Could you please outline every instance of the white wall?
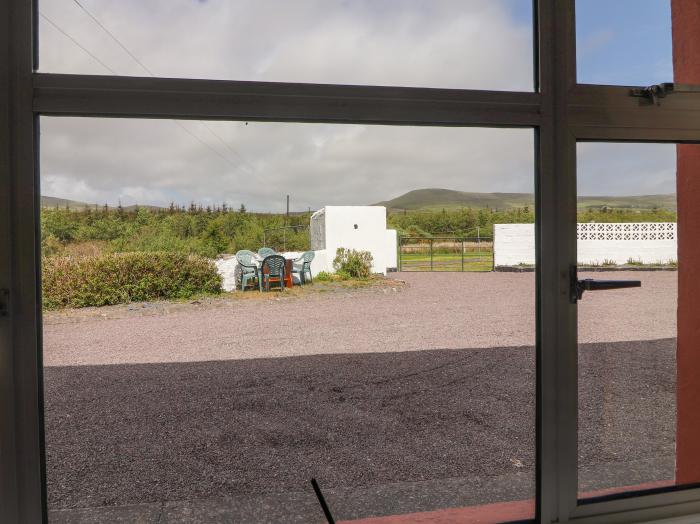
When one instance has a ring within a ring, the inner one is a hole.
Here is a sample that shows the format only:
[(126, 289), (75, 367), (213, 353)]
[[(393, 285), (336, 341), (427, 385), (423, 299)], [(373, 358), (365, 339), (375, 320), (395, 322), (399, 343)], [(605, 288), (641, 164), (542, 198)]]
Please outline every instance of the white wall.
[[(316, 258), (311, 265), (313, 274), (323, 271), (333, 272), (332, 263), (338, 248), (342, 247), (348, 249), (369, 251), (373, 258), (372, 272), (386, 274), (387, 268), (395, 268), (397, 264), (396, 257), (397, 242), (395, 230), (386, 230), (386, 208), (382, 206), (327, 206), (312, 215), (311, 220), (311, 245), (316, 248), (325, 248), (316, 251)], [(322, 255), (319, 251), (326, 251)]]
[(386, 239), (385, 240), (386, 266), (387, 269), (398, 269), (398, 236), (396, 230), (391, 229), (387, 229), (385, 232)]
[[(235, 255), (226, 254), (219, 257), (214, 261), (218, 272), (222, 278), (222, 287), (224, 291), (235, 291), (237, 285), (240, 290), (240, 275), (238, 271), (238, 264)], [(315, 251), (315, 257), (311, 264), (311, 272), (314, 277), (321, 271), (327, 270), (328, 264), (330, 263), (332, 267), (332, 257), (330, 262), (327, 260), (327, 250)], [(280, 254), (286, 258), (298, 259), (304, 252), (285, 252)], [(294, 275), (295, 283), (298, 283), (298, 276)]]
[[(579, 264), (601, 265), (606, 263), (625, 264), (630, 260), (647, 264), (665, 263), (677, 260), (677, 240), (675, 223), (585, 223), (577, 225), (577, 247)], [(494, 229), (494, 266), (515, 266), (519, 264), (535, 265), (535, 237), (533, 224), (495, 224)]]
[(494, 266), (516, 266), (520, 264), (535, 265), (535, 245), (534, 224), (494, 224), (494, 231), (493, 247), (494, 253)]

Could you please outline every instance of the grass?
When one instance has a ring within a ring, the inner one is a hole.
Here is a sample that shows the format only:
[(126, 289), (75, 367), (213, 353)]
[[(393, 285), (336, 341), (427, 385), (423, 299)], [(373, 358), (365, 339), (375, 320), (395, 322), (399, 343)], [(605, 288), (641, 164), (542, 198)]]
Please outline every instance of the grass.
[[(464, 271), (492, 271), (493, 267), (493, 251), (489, 249), (478, 252), (468, 252), (464, 253)], [(433, 253), (432, 260), (432, 271), (462, 271), (462, 256), (458, 253)], [(400, 269), (403, 271), (431, 271), (431, 258), (429, 254), (421, 253), (403, 253), (401, 256), (401, 264)]]

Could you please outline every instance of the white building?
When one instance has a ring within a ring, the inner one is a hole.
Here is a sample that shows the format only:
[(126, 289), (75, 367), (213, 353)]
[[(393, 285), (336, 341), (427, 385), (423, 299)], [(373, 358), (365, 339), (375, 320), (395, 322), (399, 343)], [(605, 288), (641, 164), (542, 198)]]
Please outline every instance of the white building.
[(311, 265), (312, 274), (315, 275), (322, 271), (333, 272), (332, 264), (338, 248), (353, 249), (359, 251), (369, 251), (373, 258), (372, 272), (386, 274), (388, 270), (397, 268), (397, 235), (395, 230), (387, 229), (386, 208), (382, 206), (327, 206), (312, 214), (310, 226), (311, 248), (315, 253), (315, 258)]
[[(397, 267), (397, 235), (395, 230), (386, 229), (386, 208), (381, 206), (327, 206), (312, 214), (310, 228), (311, 249), (316, 253), (311, 265), (312, 276), (316, 276), (320, 271), (334, 272), (333, 263), (338, 247), (370, 252), (373, 259), (372, 272), (384, 274)], [(235, 290), (240, 277), (235, 256), (231, 255), (223, 255), (216, 260), (217, 269), (223, 280), (223, 288), (227, 291)], [(302, 253), (298, 252), (281, 253), (287, 258), (297, 259)]]

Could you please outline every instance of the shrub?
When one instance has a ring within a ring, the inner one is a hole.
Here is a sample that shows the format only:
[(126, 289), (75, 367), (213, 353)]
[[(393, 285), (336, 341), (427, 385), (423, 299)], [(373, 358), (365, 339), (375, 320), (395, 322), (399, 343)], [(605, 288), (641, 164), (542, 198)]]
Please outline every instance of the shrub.
[(212, 261), (201, 257), (175, 253), (153, 252), (125, 253), (81, 257), (71, 256), (57, 256), (44, 259), (42, 266), (43, 290), (43, 304), (46, 309), (55, 309), (65, 307), (76, 307), (99, 306), (147, 300), (188, 298), (200, 294), (221, 292), (221, 278)]
[(333, 262), (333, 267), (338, 274), (344, 277), (365, 279), (370, 277), (373, 258), (370, 252), (366, 251), (359, 251), (342, 248), (338, 248), (336, 252), (336, 256)]
[(341, 281), (346, 280), (351, 277), (346, 273), (330, 273), (325, 271), (321, 271), (315, 278), (314, 276), (314, 281), (323, 282), (337, 282)]
[(314, 279), (320, 282), (327, 282), (332, 280), (332, 274), (328, 272), (324, 271), (320, 271)]

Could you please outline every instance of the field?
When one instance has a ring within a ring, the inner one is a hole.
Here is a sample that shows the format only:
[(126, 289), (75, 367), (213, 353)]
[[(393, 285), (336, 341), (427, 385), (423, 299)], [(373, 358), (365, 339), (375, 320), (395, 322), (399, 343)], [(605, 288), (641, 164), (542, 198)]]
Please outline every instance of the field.
[(473, 242), (465, 242), (462, 250), (462, 242), (455, 242), (437, 241), (433, 243), (416, 241), (416, 239), (411, 239), (410, 243), (400, 245), (399, 270), (408, 272), (415, 271), (493, 271), (493, 245), (491, 241)]

